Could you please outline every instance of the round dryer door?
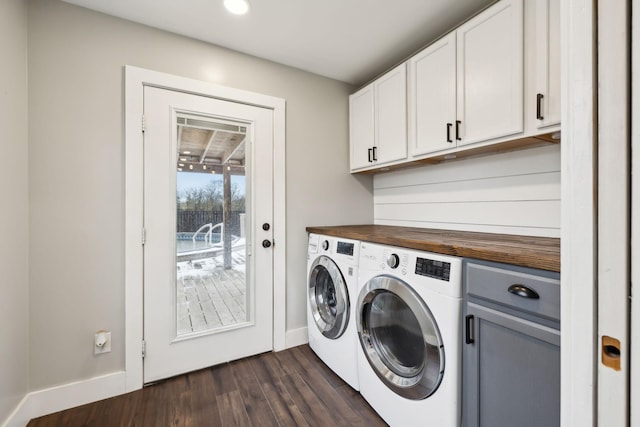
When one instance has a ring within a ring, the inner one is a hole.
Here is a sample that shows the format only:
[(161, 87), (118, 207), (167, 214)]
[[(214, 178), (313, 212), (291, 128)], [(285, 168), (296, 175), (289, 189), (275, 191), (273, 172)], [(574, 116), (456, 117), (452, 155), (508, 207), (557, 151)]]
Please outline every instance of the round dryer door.
[(316, 325), (322, 334), (326, 337), (332, 339), (338, 338), (343, 334), (347, 327), (349, 319), (349, 296), (345, 280), (339, 268), (331, 258), (323, 255), (317, 258), (311, 266), (308, 283), (308, 296), (310, 309)]
[(406, 283), (396, 278), (384, 275), (375, 277), (367, 282), (361, 291), (358, 300), (357, 326), (359, 339), (365, 355), (371, 367), (380, 379), (394, 392), (408, 399), (419, 400), (427, 398), (438, 388), (443, 377), (445, 361), (444, 348), (439, 330), (431, 312), (421, 297)]

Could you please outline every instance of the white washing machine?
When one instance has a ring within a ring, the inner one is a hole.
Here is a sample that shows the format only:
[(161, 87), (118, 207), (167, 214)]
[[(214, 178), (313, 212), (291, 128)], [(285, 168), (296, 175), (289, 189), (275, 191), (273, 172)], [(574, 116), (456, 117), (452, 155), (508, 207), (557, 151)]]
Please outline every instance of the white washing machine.
[(360, 250), (359, 273), (359, 293), (357, 302), (358, 358), (360, 393), (383, 419), (393, 427), (459, 427), (461, 420), (461, 312), (462, 308), (461, 259), (454, 257), (362, 242)]
[(354, 389), (358, 390), (357, 348), (358, 344), (355, 321), (355, 300), (357, 293), (358, 266), (360, 243), (359, 241), (315, 234), (310, 234), (308, 248), (307, 312), (309, 345), (322, 361)]

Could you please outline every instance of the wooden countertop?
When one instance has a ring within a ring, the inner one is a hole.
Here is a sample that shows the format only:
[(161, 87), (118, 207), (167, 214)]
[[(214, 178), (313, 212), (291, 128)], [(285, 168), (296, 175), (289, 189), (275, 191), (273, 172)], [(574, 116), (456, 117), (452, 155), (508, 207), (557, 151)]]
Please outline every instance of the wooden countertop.
[(307, 232), (352, 239), (456, 256), (492, 261), (551, 271), (560, 272), (560, 239), (554, 238), (458, 231), (377, 225), (347, 225), (343, 226), (306, 227)]

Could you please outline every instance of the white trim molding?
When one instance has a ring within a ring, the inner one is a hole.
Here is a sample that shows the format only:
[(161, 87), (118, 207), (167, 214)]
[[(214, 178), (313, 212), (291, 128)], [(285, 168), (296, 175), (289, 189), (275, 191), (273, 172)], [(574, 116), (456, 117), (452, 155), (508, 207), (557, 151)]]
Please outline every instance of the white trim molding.
[[(597, 298), (598, 338), (596, 343), (597, 355), (597, 426), (629, 426), (629, 367), (630, 363), (629, 338), (630, 256), (629, 237), (630, 205), (629, 200), (631, 175), (630, 170), (630, 64), (630, 2), (612, 2), (608, 0), (597, 0), (597, 41), (598, 53), (597, 85), (598, 197), (597, 220), (598, 224), (597, 253), (598, 264), (597, 277)], [(617, 358), (609, 351), (605, 351), (606, 347), (617, 348)]]
[(597, 332), (596, 233), (596, 146), (594, 97), (596, 69), (595, 20), (596, 12), (593, 0), (569, 0), (561, 2), (561, 52), (562, 122), (561, 167), (561, 366), (561, 426), (566, 427), (586, 427), (595, 425), (596, 382), (596, 336)]
[(640, 352), (640, 301), (637, 290), (640, 285), (640, 237), (640, 50), (636, 47), (640, 45), (640, 1), (634, 0), (631, 4), (631, 26), (632, 30), (631, 39), (631, 45), (635, 47), (631, 54), (632, 67), (631, 72), (632, 77), (631, 86), (631, 179), (631, 272), (631, 300), (630, 350), (635, 359), (630, 357), (630, 426), (640, 426), (640, 360), (637, 356)]
[[(274, 213), (273, 227), (274, 253), (274, 282), (273, 301), (274, 307), (286, 307), (286, 232), (285, 161), (285, 124), (286, 104), (284, 99), (149, 70), (131, 66), (124, 66), (125, 82), (124, 130), (125, 146), (125, 356), (126, 392), (141, 388), (143, 384), (143, 362), (142, 357), (143, 323), (143, 255), (141, 241), (143, 222), (143, 177), (142, 173), (143, 155), (143, 139), (141, 129), (143, 113), (143, 89), (145, 85), (196, 94), (271, 109), (274, 114)], [(277, 351), (286, 348), (286, 310), (274, 310), (273, 348)]]
[(303, 327), (291, 330), (288, 330), (286, 334), (286, 347), (278, 350), (282, 350), (302, 345), (308, 343), (308, 331), (307, 327)]
[(121, 371), (85, 380), (28, 393), (11, 415), (1, 427), (24, 427), (30, 419), (53, 413), (115, 396), (125, 393), (125, 372)]

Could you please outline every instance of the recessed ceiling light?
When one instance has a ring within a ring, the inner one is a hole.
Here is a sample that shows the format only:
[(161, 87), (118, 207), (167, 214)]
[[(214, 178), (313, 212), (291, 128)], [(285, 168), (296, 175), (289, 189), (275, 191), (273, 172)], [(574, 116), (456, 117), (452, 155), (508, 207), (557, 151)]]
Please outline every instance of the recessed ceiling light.
[(248, 0), (224, 0), (224, 6), (230, 13), (238, 15), (243, 15), (247, 13), (250, 9), (250, 5)]

